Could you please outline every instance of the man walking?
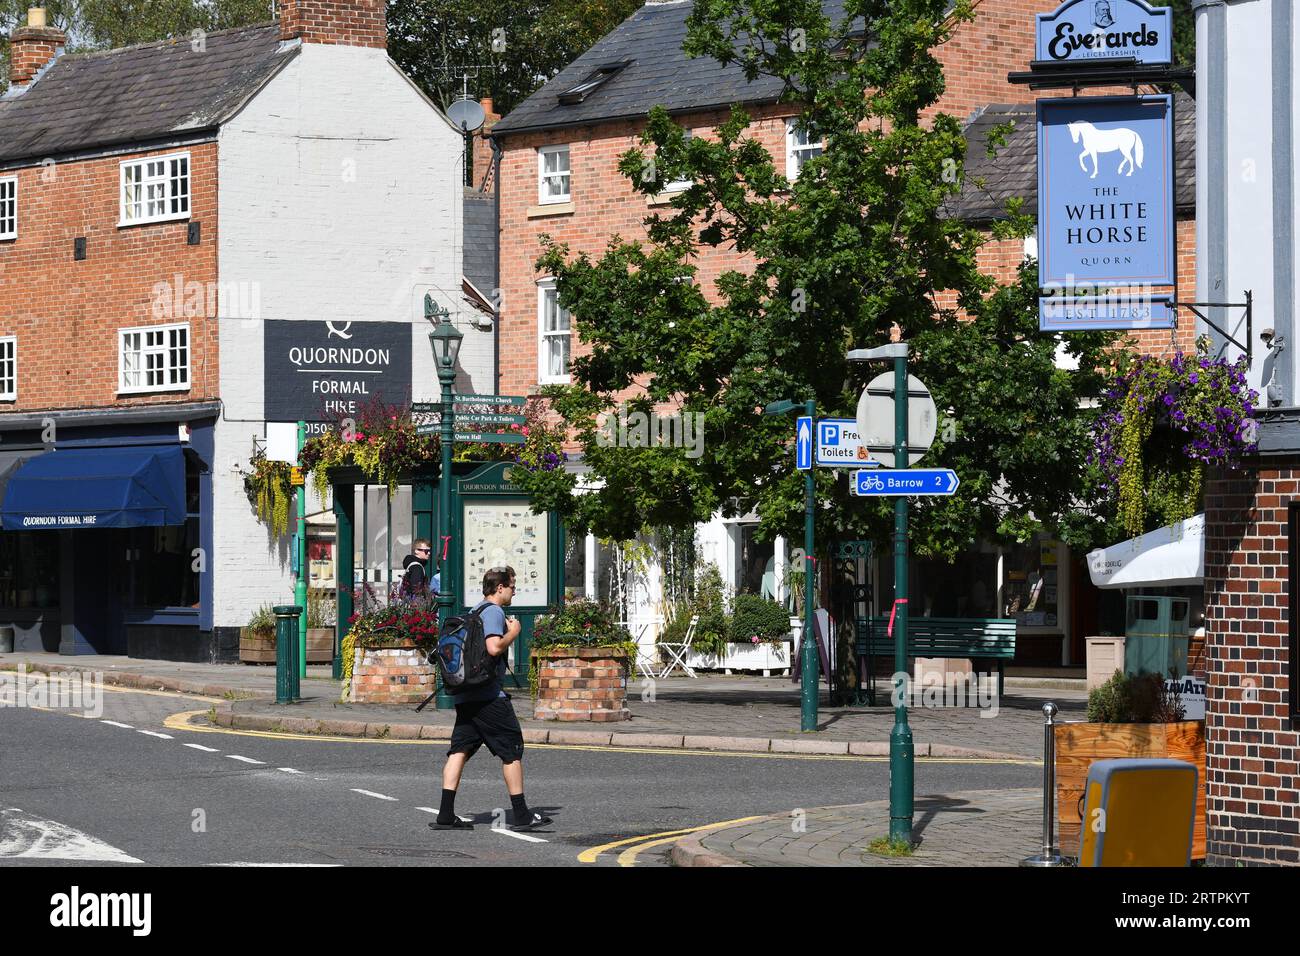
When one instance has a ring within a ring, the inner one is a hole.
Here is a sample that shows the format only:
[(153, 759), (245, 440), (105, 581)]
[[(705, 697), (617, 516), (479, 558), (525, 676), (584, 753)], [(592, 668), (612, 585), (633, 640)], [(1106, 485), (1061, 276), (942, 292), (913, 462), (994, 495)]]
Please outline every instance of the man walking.
[(435, 829), (472, 829), (473, 823), (455, 816), (454, 804), (462, 772), (467, 761), (484, 745), (503, 762), (503, 774), (512, 805), (511, 830), (529, 830), (552, 823), (551, 819), (528, 808), (524, 794), (522, 758), (524, 746), (521, 728), (502, 685), (506, 670), (507, 650), (520, 634), (521, 624), (514, 616), (507, 617), (503, 609), (512, 602), (515, 590), (515, 572), (511, 567), (491, 569), (485, 574), (482, 587), (484, 599), (474, 610), (479, 612), (489, 654), (496, 659), (496, 675), (489, 684), (456, 694), (456, 720), (443, 774), (443, 787), (438, 817), (429, 826)]

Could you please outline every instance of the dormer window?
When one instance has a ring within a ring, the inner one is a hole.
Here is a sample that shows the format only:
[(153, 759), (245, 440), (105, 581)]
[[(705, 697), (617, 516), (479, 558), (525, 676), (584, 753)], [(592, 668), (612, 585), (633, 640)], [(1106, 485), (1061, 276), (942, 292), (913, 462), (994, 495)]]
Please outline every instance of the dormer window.
[(589, 95), (616, 76), (633, 61), (626, 60), (618, 62), (601, 65), (576, 85), (558, 94), (558, 102), (563, 105), (574, 105), (584, 102)]

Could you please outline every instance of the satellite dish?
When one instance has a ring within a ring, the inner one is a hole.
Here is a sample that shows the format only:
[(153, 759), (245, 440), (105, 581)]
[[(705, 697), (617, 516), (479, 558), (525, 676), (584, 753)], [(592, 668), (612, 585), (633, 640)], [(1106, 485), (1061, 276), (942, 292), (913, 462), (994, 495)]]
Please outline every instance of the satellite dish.
[(481, 128), (485, 121), (485, 111), (478, 103), (467, 98), (461, 98), (451, 104), (446, 112), (450, 120), (464, 132), (474, 132)]

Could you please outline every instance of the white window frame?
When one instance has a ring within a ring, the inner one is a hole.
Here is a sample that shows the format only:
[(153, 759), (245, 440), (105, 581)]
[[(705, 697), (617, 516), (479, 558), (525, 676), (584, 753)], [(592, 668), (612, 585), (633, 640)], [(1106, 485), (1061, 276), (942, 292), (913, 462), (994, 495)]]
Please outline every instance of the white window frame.
[(786, 121), (786, 179), (792, 182), (797, 179), (801, 172), (804, 164), (812, 157), (803, 155), (815, 149), (814, 155), (820, 155), (826, 149), (824, 140), (814, 143), (798, 143), (795, 135), (798, 128), (797, 118), (790, 118)]
[[(538, 205), (545, 205), (572, 202), (572, 166), (570, 146), (566, 144), (539, 147), (537, 151), (538, 163)], [(546, 156), (563, 154), (568, 162), (565, 169), (549, 173), (546, 170)], [(562, 177), (567, 180), (567, 186), (562, 195), (549, 195), (547, 187), (549, 180)]]
[[(570, 371), (572, 359), (572, 316), (559, 305), (555, 279), (543, 279), (537, 283), (538, 295), (538, 384), (568, 384), (570, 380)], [(566, 336), (567, 347), (564, 374), (554, 375), (549, 373), (550, 341), (561, 337)], [(547, 326), (548, 299), (554, 296), (555, 308), (568, 316), (568, 329), (563, 331), (548, 331)]]
[[(170, 324), (119, 329), (118, 347), (119, 367), (118, 394), (142, 394), (162, 392), (187, 391), (191, 388), (192, 346), (189, 323)], [(177, 349), (184, 350), (184, 364), (171, 365), (170, 354)], [(132, 354), (137, 356), (134, 363), (128, 361), (128, 343), (135, 336), (139, 337), (138, 343), (133, 343)], [(164, 380), (150, 384), (146, 380), (150, 372), (156, 373)], [(183, 344), (177, 345), (171, 334), (183, 331)], [(133, 372), (139, 376), (138, 384), (130, 384), (127, 377)], [(161, 359), (156, 363), (150, 362), (151, 357)], [(161, 341), (149, 342), (151, 337)]]
[[(0, 340), (0, 401), (17, 401), (18, 368), (17, 351), (17, 336), (2, 336)], [(4, 376), (3, 371), (6, 364), (12, 364), (12, 376), (8, 379)]]
[[(668, 183), (663, 187), (663, 193), (674, 193), (684, 191), (694, 185), (694, 180), (690, 178), (680, 180), (676, 180)], [(693, 133), (691, 129), (684, 129), (684, 142), (687, 143), (693, 138)]]
[[(193, 169), (190, 152), (182, 152), (122, 160), (119, 169), (119, 228), (151, 223), (184, 220), (191, 218), (192, 200), (192, 177)], [(132, 184), (137, 194), (128, 202), (128, 176), (132, 172), (137, 178)], [(148, 167), (154, 164), (162, 164), (162, 174), (149, 174)], [(162, 204), (163, 211), (150, 214), (148, 210), (151, 204)], [(172, 171), (171, 163), (184, 161), (183, 171)], [(160, 194), (151, 194), (153, 189), (161, 189)], [(138, 207), (139, 215), (133, 214)]]
[(18, 204), (17, 199), (18, 189), (17, 176), (0, 177), (0, 240), (17, 239), (18, 216), (17, 211)]

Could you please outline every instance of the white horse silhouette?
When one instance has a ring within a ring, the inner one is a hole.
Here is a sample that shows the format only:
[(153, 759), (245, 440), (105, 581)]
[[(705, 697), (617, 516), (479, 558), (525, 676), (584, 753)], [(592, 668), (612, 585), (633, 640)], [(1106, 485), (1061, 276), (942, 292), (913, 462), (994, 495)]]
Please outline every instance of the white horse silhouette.
[(1085, 121), (1078, 121), (1067, 124), (1073, 141), (1077, 144), (1082, 136), (1083, 149), (1079, 156), (1079, 163), (1083, 171), (1087, 172), (1085, 157), (1091, 157), (1093, 168), (1090, 179), (1098, 176), (1098, 153), (1121, 151), (1123, 156), (1115, 175), (1122, 174), (1126, 163), (1128, 167), (1126, 175), (1131, 176), (1136, 165), (1139, 169), (1143, 165), (1144, 149), (1142, 138), (1136, 131), (1126, 128), (1102, 130)]

